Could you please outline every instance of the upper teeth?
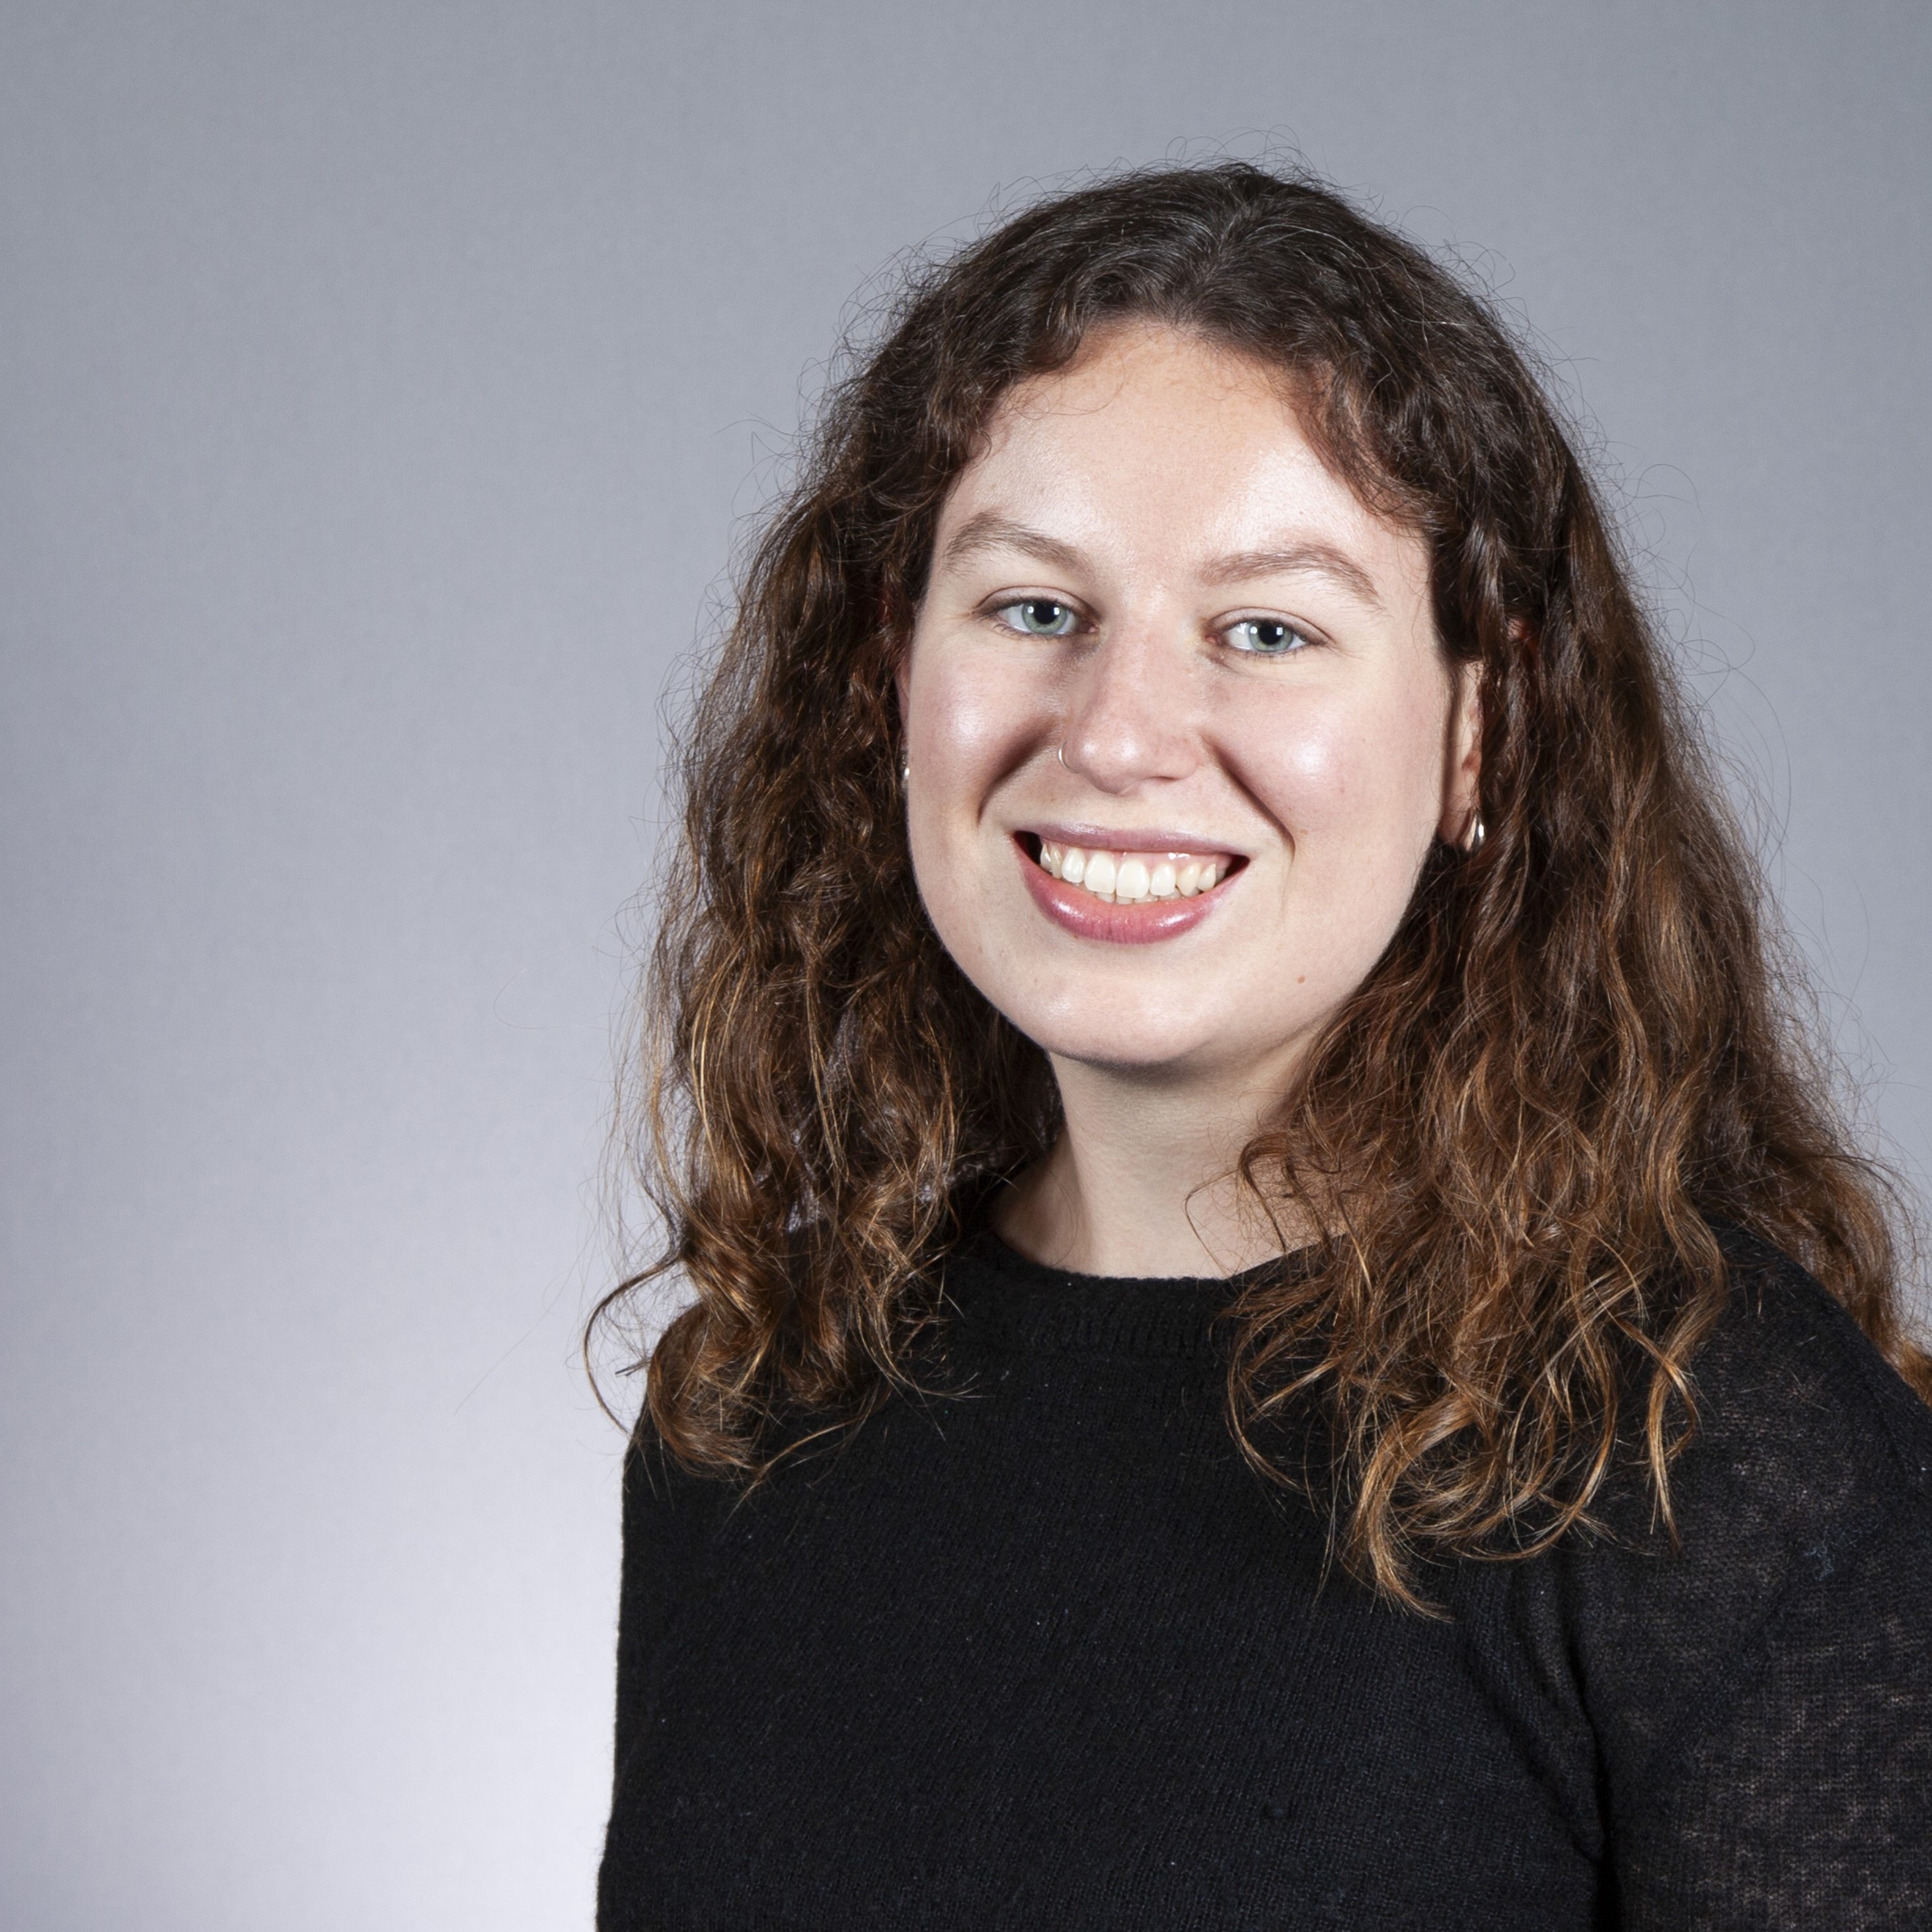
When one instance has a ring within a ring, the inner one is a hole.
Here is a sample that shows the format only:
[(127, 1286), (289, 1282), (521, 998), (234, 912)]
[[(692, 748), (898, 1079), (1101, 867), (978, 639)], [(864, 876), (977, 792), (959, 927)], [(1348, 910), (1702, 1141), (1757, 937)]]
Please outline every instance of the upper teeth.
[(1088, 849), (1042, 841), (1038, 863), (1051, 874), (1109, 902), (1130, 902), (1195, 896), (1213, 887), (1228, 870), (1226, 859), (1201, 860), (1187, 854), (1154, 854)]

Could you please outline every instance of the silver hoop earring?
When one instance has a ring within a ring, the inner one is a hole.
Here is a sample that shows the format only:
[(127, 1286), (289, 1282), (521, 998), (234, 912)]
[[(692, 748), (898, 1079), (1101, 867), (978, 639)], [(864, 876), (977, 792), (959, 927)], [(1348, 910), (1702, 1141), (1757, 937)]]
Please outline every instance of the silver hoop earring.
[(900, 776), (901, 776), (902, 786), (909, 784), (910, 769), (909, 752), (902, 758)]
[(1478, 809), (1473, 813), (1462, 842), (1465, 854), (1472, 856), (1480, 850), (1486, 839), (1486, 824)]

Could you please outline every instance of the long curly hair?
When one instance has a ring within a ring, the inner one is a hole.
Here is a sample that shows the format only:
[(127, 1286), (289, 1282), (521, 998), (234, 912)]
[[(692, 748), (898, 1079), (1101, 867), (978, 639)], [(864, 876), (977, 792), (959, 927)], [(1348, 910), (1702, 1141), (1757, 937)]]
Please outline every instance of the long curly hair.
[(1669, 1463), (1695, 1424), (1690, 1359), (1725, 1303), (1727, 1271), (1712, 1221), (1733, 1222), (1802, 1261), (1928, 1400), (1932, 1367), (1904, 1324), (1896, 1202), (1882, 1174), (1856, 1152), (1802, 982), (1765, 921), (1762, 878), (1726, 805), (1573, 442), (1512, 334), (1462, 279), (1312, 179), (1229, 163), (1126, 172), (1030, 207), (944, 263), (916, 273), (876, 345), (830, 388), (796, 484), (764, 527), (682, 748), (682, 844), (664, 868), (622, 1137), (628, 1166), (662, 1220), (662, 1251), (606, 1298), (592, 1326), (668, 1276), (695, 1292), (648, 1354), (648, 1419), (686, 1466), (755, 1480), (781, 1438), (856, 1422), (910, 1375), (915, 1336), (940, 1313), (936, 1268), (998, 1186), (1048, 1153), (1060, 1123), (1046, 1058), (964, 981), (923, 914), (908, 850), (894, 674), (921, 598), (940, 503), (1013, 384), (1066, 366), (1096, 329), (1128, 319), (1162, 323), (1253, 358), (1291, 386), (1306, 433), (1364, 501), (1425, 541), (1442, 650), (1481, 667), (1483, 844), (1473, 856), (1437, 848), (1386, 954), (1313, 1045), (1276, 1121), (1242, 1155), (1240, 1184), (1263, 1207), (1312, 1213), (1325, 1237), (1297, 1266), (1267, 1274), (1231, 1308), (1228, 1418), (1249, 1458), (1283, 1482), (1312, 1480), (1274, 1458), (1271, 1419), (1317, 1414), (1337, 1555), (1389, 1596), (1416, 1605), (1418, 1562), (1456, 1554), (1526, 1555), (1582, 1522), (1628, 1442), (1669, 1520)]

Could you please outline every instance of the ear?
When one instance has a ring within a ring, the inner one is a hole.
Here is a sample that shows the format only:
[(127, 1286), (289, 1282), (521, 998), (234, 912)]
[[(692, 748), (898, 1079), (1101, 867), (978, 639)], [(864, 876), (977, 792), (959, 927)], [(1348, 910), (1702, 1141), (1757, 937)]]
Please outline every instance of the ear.
[(1443, 802), (1437, 835), (1447, 844), (1462, 844), (1480, 808), (1483, 663), (1478, 658), (1461, 662), (1454, 665), (1448, 725)]

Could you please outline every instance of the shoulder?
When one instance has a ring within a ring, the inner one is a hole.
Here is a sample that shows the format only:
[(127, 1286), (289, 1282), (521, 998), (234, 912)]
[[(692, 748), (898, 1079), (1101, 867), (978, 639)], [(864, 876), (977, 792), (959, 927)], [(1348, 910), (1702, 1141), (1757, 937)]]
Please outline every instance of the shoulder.
[(1603, 1514), (1604, 1534), (1568, 1538), (1546, 1566), (1533, 1560), (1505, 1588), (1539, 1632), (1547, 1664), (1566, 1657), (1579, 1674), (1582, 1702), (1624, 1809), (1664, 1801), (1700, 1744), (1729, 1726), (1774, 1726), (1776, 1709), (1796, 1710), (1813, 1693), (1831, 1708), (1923, 1700), (1923, 1656), (1932, 1645), (1932, 1413), (1888, 1364), (1840, 1304), (1793, 1261), (1739, 1230), (1718, 1229), (1731, 1272), (1726, 1309), (1691, 1364), (1695, 1430), (1671, 1466), (1667, 1524), (1648, 1484), (1628, 1468)]
[(627, 1553), (651, 1553), (659, 1559), (692, 1553), (707, 1539), (742, 1493), (741, 1484), (728, 1476), (694, 1470), (680, 1461), (668, 1448), (646, 1409), (634, 1428), (624, 1460), (622, 1479), (624, 1528)]
[(664, 1441), (646, 1408), (635, 1426), (625, 1458), (623, 1475), (623, 1544), (626, 1588), (656, 1600), (672, 1598), (708, 1576), (719, 1561), (750, 1543), (782, 1541), (815, 1493), (813, 1478), (836, 1462), (853, 1432), (821, 1415), (782, 1412), (755, 1445), (761, 1460), (759, 1472), (695, 1466), (680, 1458)]
[[(1461, 1612), (1470, 1664), (1569, 1799), (1586, 1843), (1607, 1822), (1635, 1887), (1640, 1860), (1724, 1830), (1768, 1870), (1772, 1844), (1807, 1846), (1798, 1861), (1866, 1860), (1873, 1831), (1905, 1841), (1931, 1826), (1932, 1778), (1898, 1770), (1932, 1735), (1932, 1414), (1880, 1354), (1842, 1305), (1790, 1258), (1732, 1228), (1717, 1229), (1730, 1270), (1726, 1308), (1691, 1366), (1696, 1428), (1670, 1468), (1669, 1523), (1632, 1454), (1608, 1489), (1594, 1533), (1575, 1532), (1536, 1558), (1464, 1569)], [(1733, 1918), (1686, 1908), (1632, 1922), (1732, 1924)], [(1737, 1803), (1748, 1790), (1766, 1822), (1745, 1831)]]
[[(1857, 1551), (1880, 1544), (1932, 1555), (1932, 1412), (1881, 1355), (1845, 1307), (1791, 1258), (1739, 1228), (1716, 1225), (1730, 1272), (1726, 1306), (1689, 1366), (1693, 1426), (1670, 1466), (1667, 1518), (1634, 1452), (1606, 1498), (1602, 1539), (1582, 1538), (1574, 1552), (1580, 1582), (1616, 1598), (1641, 1598), (1648, 1612), (1706, 1624), (1713, 1640), (1732, 1648), (1745, 1630), (1808, 1587), (1832, 1579)], [(1627, 1440), (1641, 1434), (1642, 1406), (1635, 1401)]]
[(622, 1478), (622, 1579), (621, 1621), (632, 1641), (654, 1642), (677, 1604), (692, 1589), (721, 1528), (742, 1494), (742, 1484), (727, 1477), (695, 1472), (682, 1465), (668, 1448), (646, 1412), (636, 1426), (625, 1458)]
[(1851, 1926), (1919, 1923), (1928, 1900), (1918, 1846), (1932, 1828), (1932, 1413), (1885, 1361), (1845, 1309), (1803, 1269), (1767, 1246), (1729, 1228), (1718, 1230), (1732, 1272), (1727, 1308), (1693, 1366), (1697, 1429), (1672, 1470), (1675, 1541), (1654, 1533), (1568, 1552), (1557, 1568), (1568, 1597), (1564, 1624), (1610, 1806), (1620, 1894), (1630, 1923), (1720, 1926), (1810, 1922)]
[(1932, 1412), (1889, 1365), (1844, 1306), (1796, 1262), (1742, 1229), (1718, 1223), (1715, 1228), (1730, 1271), (1728, 1305), (1690, 1367), (1696, 1427), (1672, 1472), (1672, 1496), (1680, 1543), (1688, 1554), (1695, 1540), (1787, 1551), (1795, 1568), (1829, 1566), (1833, 1553), (1902, 1520), (1932, 1536)]

